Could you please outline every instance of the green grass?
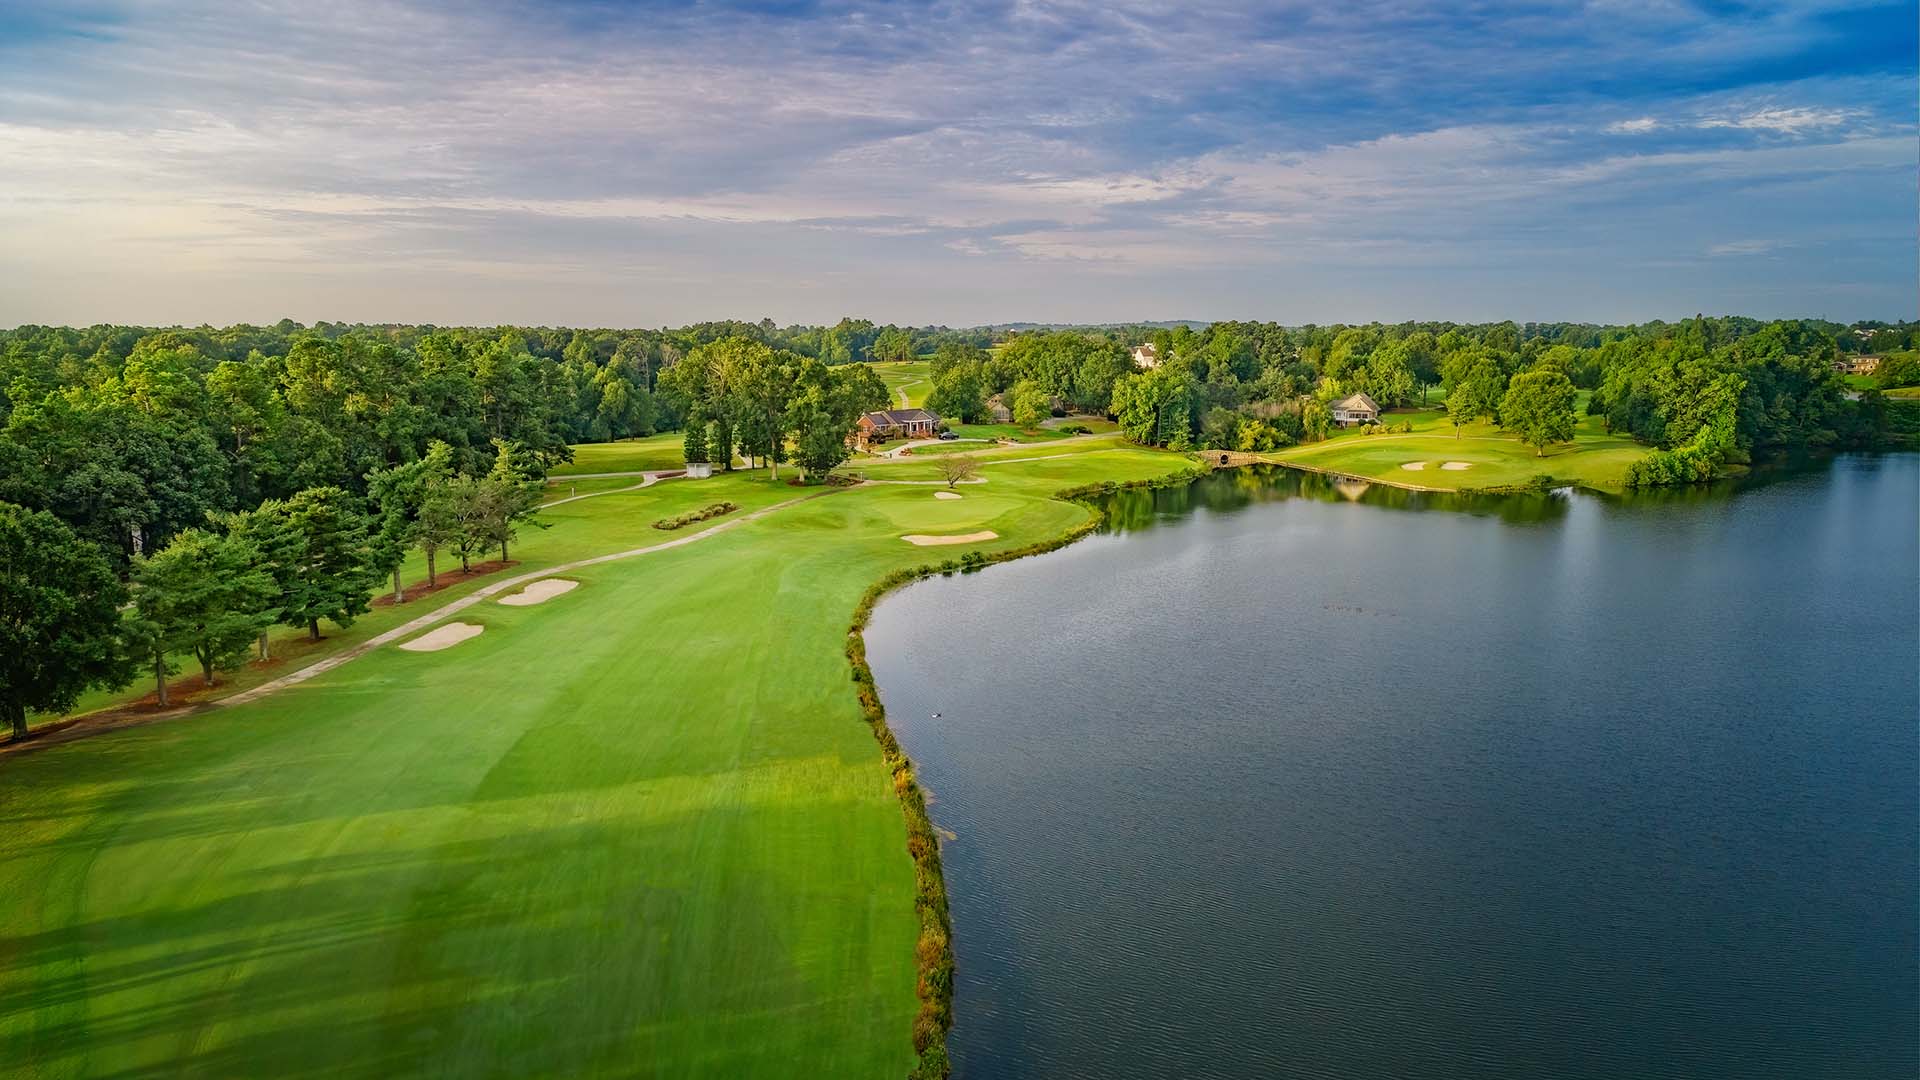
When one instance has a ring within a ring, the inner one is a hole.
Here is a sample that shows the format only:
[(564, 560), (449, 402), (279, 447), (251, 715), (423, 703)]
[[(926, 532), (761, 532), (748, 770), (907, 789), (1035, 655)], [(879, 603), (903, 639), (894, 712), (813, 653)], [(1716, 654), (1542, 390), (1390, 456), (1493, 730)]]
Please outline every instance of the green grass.
[(966, 438), (1009, 439), (1019, 442), (1042, 442), (1068, 437), (1060, 431), (1044, 428), (1031, 430), (1009, 423), (1005, 424), (949, 424), (950, 428), (956, 434)]
[[(1551, 474), (1557, 481), (1605, 490), (1621, 490), (1627, 467), (1649, 451), (1629, 438), (1603, 432), (1599, 417), (1580, 414), (1574, 442), (1547, 447), (1543, 455), (1485, 420), (1461, 427), (1457, 438), (1443, 411), (1429, 409), (1389, 413), (1382, 419), (1389, 427), (1412, 421), (1413, 433), (1364, 435), (1357, 429), (1344, 430), (1324, 441), (1287, 448), (1268, 456), (1277, 460), (1401, 484), (1444, 490), (1517, 486), (1540, 474)], [(1446, 462), (1465, 462), (1471, 467), (1455, 471), (1440, 468)], [(1425, 462), (1423, 470), (1407, 470), (1406, 463)]]
[(684, 466), (683, 445), (684, 433), (670, 432), (643, 438), (604, 443), (577, 444), (573, 446), (574, 461), (550, 469), (550, 475), (556, 477), (591, 473), (678, 469)]
[(589, 478), (579, 478), (568, 476), (560, 476), (549, 481), (543, 493), (543, 502), (549, 502), (581, 495), (598, 494), (632, 487), (642, 482), (643, 478), (636, 476)]
[[(481, 602), (458, 615), (486, 632), (439, 654), (384, 649), (257, 702), (0, 759), (0, 887), (11, 903), (0, 950), (0, 1059), (30, 1075), (583, 1075), (900, 1077), (910, 1065), (916, 921), (902, 814), (856, 702), (843, 649), (846, 623), (862, 591), (887, 572), (974, 550), (1006, 550), (1065, 532), (1089, 512), (1045, 496), (1065, 486), (1163, 475), (1187, 464), (1179, 457), (1106, 444), (1019, 464), (1004, 450), (962, 500), (934, 500), (930, 486), (878, 485), (835, 491), (690, 545), (567, 572), (581, 587), (535, 608)], [(768, 482), (763, 471), (584, 499), (549, 511), (553, 529), (529, 534), (516, 554), (530, 568), (679, 538), (651, 521), (726, 498), (750, 509), (813, 492)], [(977, 546), (916, 549), (901, 534), (985, 530), (1001, 538)], [(900, 463), (869, 470), (905, 478), (929, 464)], [(407, 618), (444, 601), (445, 595), (397, 609)]]
[[(875, 362), (871, 366), (886, 384), (893, 398), (888, 408), (922, 407), (932, 388), (931, 365), (927, 361), (916, 360), (901, 362)], [(902, 390), (905, 395), (904, 404), (901, 399)]]

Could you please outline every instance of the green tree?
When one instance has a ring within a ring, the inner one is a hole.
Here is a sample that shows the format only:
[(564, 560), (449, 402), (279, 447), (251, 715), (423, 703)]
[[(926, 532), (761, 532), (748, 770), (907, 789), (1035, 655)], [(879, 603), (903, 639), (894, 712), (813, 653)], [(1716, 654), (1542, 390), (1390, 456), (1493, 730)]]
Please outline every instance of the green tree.
[(1549, 369), (1524, 372), (1513, 377), (1500, 404), (1501, 425), (1517, 432), (1525, 443), (1536, 447), (1536, 456), (1542, 455), (1546, 444), (1571, 440), (1575, 431), (1576, 419), (1573, 408), (1578, 393), (1571, 381), (1559, 371)]
[(708, 463), (709, 459), (709, 451), (707, 439), (708, 422), (702, 413), (696, 410), (687, 420), (683, 444), (683, 460), (690, 464)]
[(884, 361), (903, 361), (912, 359), (915, 355), (911, 331), (892, 326), (888, 326), (878, 332), (873, 341), (870, 352), (874, 359)]
[(126, 684), (132, 670), (121, 644), (119, 607), (126, 595), (104, 554), (50, 514), (0, 502), (0, 708), (15, 742), (27, 738), (27, 711), (62, 712), (72, 707), (81, 693), (95, 686), (114, 688)]
[(369, 499), (375, 507), (376, 525), (372, 546), (374, 564), (382, 573), (391, 575), (395, 603), (405, 600), (399, 569), (408, 552), (420, 540), (421, 518), (436, 481), (450, 475), (452, 470), (452, 447), (435, 439), (425, 457), (412, 462), (371, 473), (367, 478)]
[(516, 535), (519, 524), (531, 524), (541, 528), (548, 527), (534, 520), (543, 496), (544, 478), (535, 471), (536, 465), (520, 446), (502, 440), (495, 440), (496, 456), (493, 468), (480, 486), (481, 530), (486, 539), (499, 543), (502, 563), (508, 561), (508, 543)]
[(370, 521), (347, 492), (334, 486), (305, 489), (283, 503), (262, 505), (261, 511), (285, 537), (282, 545), (296, 553), (288, 574), (281, 581), (280, 622), (308, 629), (310, 640), (320, 640), (319, 621), (324, 618), (343, 628), (369, 610), (369, 592), (383, 576), (373, 562)]
[(1485, 410), (1479, 397), (1477, 384), (1470, 380), (1460, 382), (1450, 392), (1444, 403), (1449, 420), (1454, 428), (1456, 439), (1460, 438), (1459, 429), (1479, 416)]
[(984, 419), (987, 393), (978, 366), (954, 366), (936, 381), (926, 400), (926, 409), (944, 418), (955, 419), (963, 423), (976, 423)]
[(424, 486), (420, 512), (415, 524), (415, 534), (427, 562), (427, 583), (429, 589), (437, 587), (437, 554), (443, 548), (456, 544), (461, 534), (462, 518), (455, 476), (450, 475), (436, 475), (428, 478)]
[(1051, 399), (1045, 390), (1032, 380), (1024, 380), (1015, 385), (1012, 391), (1012, 417), (1015, 423), (1027, 430), (1035, 430), (1051, 413)]
[(243, 537), (194, 529), (181, 532), (159, 553), (135, 560), (133, 601), (142, 640), (154, 660), (159, 702), (166, 705), (165, 658), (171, 652), (190, 652), (198, 660), (206, 686), (214, 685), (216, 670), (237, 667), (253, 639), (277, 621), (278, 585), (264, 567), (262, 554)]
[(1176, 363), (1164, 363), (1159, 367), (1124, 377), (1115, 384), (1112, 397), (1114, 411), (1123, 432), (1130, 440), (1145, 445), (1177, 446), (1191, 443), (1191, 379), (1185, 368)]

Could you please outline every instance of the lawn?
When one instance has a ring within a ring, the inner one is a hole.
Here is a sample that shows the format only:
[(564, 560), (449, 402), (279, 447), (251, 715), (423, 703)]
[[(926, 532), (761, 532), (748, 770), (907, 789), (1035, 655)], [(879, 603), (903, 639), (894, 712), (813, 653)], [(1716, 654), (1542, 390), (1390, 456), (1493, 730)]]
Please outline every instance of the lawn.
[[(1352, 428), (1321, 442), (1291, 447), (1267, 456), (1275, 460), (1408, 485), (1445, 490), (1517, 486), (1540, 474), (1550, 474), (1557, 482), (1607, 490), (1621, 490), (1627, 467), (1650, 451), (1628, 438), (1603, 432), (1599, 417), (1580, 414), (1574, 442), (1547, 447), (1543, 455), (1485, 420), (1461, 427), (1458, 439), (1442, 411), (1424, 410), (1386, 414), (1382, 419), (1389, 428), (1411, 421), (1414, 432), (1365, 435)], [(1467, 469), (1448, 470), (1441, 467), (1447, 463), (1466, 463)]]
[(901, 408), (922, 407), (932, 388), (931, 364), (923, 360), (898, 362), (875, 362), (870, 365), (881, 378), (893, 396), (889, 408)]
[[(965, 552), (1022, 545), (1072, 528), (1088, 511), (1046, 493), (1097, 479), (1145, 479), (1186, 465), (1180, 456), (1103, 445), (1030, 463), (1000, 458), (960, 500), (935, 500), (931, 486), (877, 484), (831, 492), (695, 543), (567, 572), (581, 587), (537, 607), (481, 602), (458, 615), (486, 632), (443, 653), (380, 649), (281, 693), (247, 704), (0, 759), (0, 888), (12, 903), (0, 951), (0, 1056), (35, 1075), (439, 1075), (902, 1076), (915, 1001), (913, 875), (899, 806), (855, 700), (843, 651), (845, 624), (862, 590), (887, 571)], [(652, 520), (724, 498), (758, 508), (809, 493), (754, 473), (581, 499), (548, 512), (553, 528), (528, 533), (516, 554), (525, 569), (672, 540)], [(998, 532), (985, 544), (926, 549), (899, 540), (903, 533)], [(871, 469), (898, 479), (933, 466), (909, 462)], [(439, 596), (401, 607), (406, 618), (444, 602)]]
[(679, 469), (684, 466), (683, 447), (684, 433), (670, 432), (644, 438), (598, 443), (575, 444), (572, 448), (575, 460), (552, 468), (549, 474), (554, 477), (597, 473)]
[(1069, 437), (1064, 433), (1057, 430), (1044, 428), (1029, 430), (1014, 424), (950, 424), (951, 431), (965, 438), (1008, 439), (1018, 442), (1040, 442)]

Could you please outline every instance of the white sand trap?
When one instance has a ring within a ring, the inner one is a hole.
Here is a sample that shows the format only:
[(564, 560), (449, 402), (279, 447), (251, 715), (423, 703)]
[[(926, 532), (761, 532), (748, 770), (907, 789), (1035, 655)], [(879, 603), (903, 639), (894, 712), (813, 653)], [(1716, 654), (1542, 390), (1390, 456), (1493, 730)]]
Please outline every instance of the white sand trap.
[(1421, 471), (1426, 469), (1428, 463), (1424, 461), (1410, 462), (1402, 464), (1401, 469), (1409, 471)]
[(1472, 464), (1466, 462), (1451, 461), (1443, 463), (1440, 467), (1444, 470), (1451, 471), (1463, 471), (1471, 468)]
[(556, 578), (538, 580), (518, 592), (504, 597), (499, 600), (502, 605), (515, 606), (528, 606), (541, 603), (570, 591), (578, 586), (578, 581)]
[(990, 531), (980, 531), (974, 533), (955, 535), (936, 535), (914, 534), (904, 535), (900, 538), (917, 546), (932, 546), (964, 544), (987, 540), (997, 539), (997, 533)]
[(947, 500), (954, 500), (961, 499), (962, 495), (958, 493), (950, 491), (938, 491), (933, 494), (936, 499)]
[(402, 650), (421, 652), (441, 651), (479, 635), (484, 629), (482, 625), (460, 622), (453, 622), (438, 627), (423, 635), (398, 646)]

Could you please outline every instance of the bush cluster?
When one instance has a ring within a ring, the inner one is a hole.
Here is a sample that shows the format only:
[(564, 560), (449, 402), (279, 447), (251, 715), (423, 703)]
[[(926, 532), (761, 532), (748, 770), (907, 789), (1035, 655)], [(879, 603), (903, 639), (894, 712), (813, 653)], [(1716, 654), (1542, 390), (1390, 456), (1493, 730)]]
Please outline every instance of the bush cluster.
[(702, 509), (670, 518), (664, 518), (653, 522), (653, 528), (670, 531), (679, 529), (688, 525), (736, 511), (741, 507), (731, 502), (720, 502), (708, 506)]

